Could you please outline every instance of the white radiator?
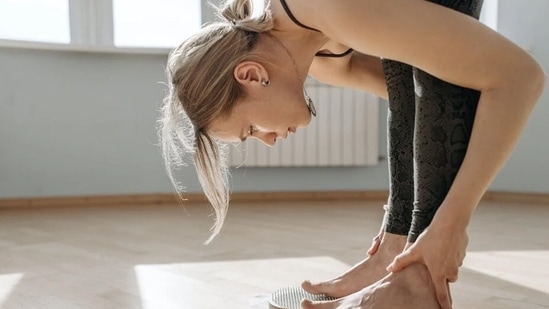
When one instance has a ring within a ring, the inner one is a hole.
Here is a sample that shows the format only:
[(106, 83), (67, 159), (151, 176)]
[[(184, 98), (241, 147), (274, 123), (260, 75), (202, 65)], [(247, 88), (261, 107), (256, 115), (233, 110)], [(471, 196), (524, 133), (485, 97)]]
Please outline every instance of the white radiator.
[(299, 129), (296, 134), (291, 135), (285, 140), (278, 140), (274, 147), (268, 147), (258, 140), (251, 138), (245, 142), (230, 146), (229, 162), (230, 166), (267, 167), (293, 166), (297, 167), (314, 166), (359, 166), (374, 165), (378, 163), (378, 98), (363, 92), (329, 86), (313, 81), (307, 81), (307, 90), (314, 102), (317, 110), (317, 117), (313, 119), (308, 127)]

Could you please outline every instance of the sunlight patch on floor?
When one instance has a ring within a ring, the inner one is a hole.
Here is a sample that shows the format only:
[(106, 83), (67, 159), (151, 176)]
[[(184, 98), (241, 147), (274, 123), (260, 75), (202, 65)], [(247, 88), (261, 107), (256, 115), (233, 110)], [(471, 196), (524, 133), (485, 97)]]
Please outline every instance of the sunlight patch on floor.
[(303, 279), (319, 280), (333, 277), (348, 269), (349, 265), (330, 257), (307, 257), (305, 258), (293, 258), (208, 262), (138, 265), (134, 267), (141, 298), (143, 309), (161, 308), (165, 309), (200, 308), (235, 308), (240, 307), (255, 296), (262, 294), (270, 293), (279, 288), (299, 284)]
[(14, 273), (12, 274), (0, 274), (0, 308), (1, 308), (3, 304), (9, 297), (12, 292), (16, 287), (17, 286), (24, 275), (24, 273)]
[[(497, 251), (475, 252), (468, 252), (463, 267), (502, 280), (534, 290), (549, 294), (549, 280), (545, 279), (549, 277), (549, 268), (547, 264), (549, 260), (549, 250), (532, 250), (530, 251)], [(528, 268), (523, 266), (528, 264)], [(536, 268), (531, 266), (536, 264)]]

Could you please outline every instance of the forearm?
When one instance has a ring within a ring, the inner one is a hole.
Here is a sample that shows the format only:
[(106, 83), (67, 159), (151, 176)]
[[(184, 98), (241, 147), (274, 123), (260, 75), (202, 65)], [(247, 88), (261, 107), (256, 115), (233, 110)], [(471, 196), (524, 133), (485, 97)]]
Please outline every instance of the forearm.
[(468, 225), (471, 216), (483, 195), (514, 149), (532, 111), (541, 93), (544, 81), (542, 73), (540, 78), (524, 77), (532, 83), (528, 84), (517, 84), (509, 83), (509, 85), (482, 92), (479, 102), (471, 136), (467, 152), (461, 167), (447, 196), (434, 219), (444, 218), (464, 227)]

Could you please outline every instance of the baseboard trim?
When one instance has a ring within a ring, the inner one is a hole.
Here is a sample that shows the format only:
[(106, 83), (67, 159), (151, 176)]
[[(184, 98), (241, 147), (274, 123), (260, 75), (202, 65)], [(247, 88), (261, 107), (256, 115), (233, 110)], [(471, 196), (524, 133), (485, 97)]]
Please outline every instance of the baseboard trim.
[[(59, 207), (86, 206), (145, 205), (174, 204), (182, 202), (174, 194), (166, 193), (157, 193), (155, 194), (139, 194), (92, 196), (58, 197), (17, 198), (9, 199), (0, 199), (0, 209), (13, 208), (38, 208)], [(327, 191), (321, 192), (309, 191), (289, 192), (235, 192), (231, 194), (231, 203), (252, 202), (270, 202), (293, 201), (347, 200), (385, 200), (389, 192), (382, 190), (379, 191)], [(202, 193), (189, 193), (184, 195), (184, 204), (206, 203), (207, 201)]]
[[(21, 208), (47, 208), (93, 206), (117, 206), (124, 205), (129, 206), (144, 205), (175, 204), (179, 202), (174, 194), (159, 193), (155, 194), (141, 194), (62, 197), (47, 197), (0, 199), (0, 209)], [(282, 192), (236, 192), (231, 194), (231, 203), (258, 202), (307, 201), (328, 201), (332, 200), (349, 201), (357, 200), (386, 202), (388, 191), (382, 190), (373, 191), (322, 191), (316, 192), (312, 191)], [(529, 193), (494, 191), (488, 191), (483, 198), (483, 201), (510, 203), (521, 203), (549, 205), (549, 193)], [(205, 197), (200, 193), (190, 193), (184, 195), (184, 204), (205, 203)]]
[(545, 205), (549, 206), (549, 193), (543, 193), (521, 192), (492, 191), (487, 191), (483, 197), (483, 201), (510, 203), (538, 204)]

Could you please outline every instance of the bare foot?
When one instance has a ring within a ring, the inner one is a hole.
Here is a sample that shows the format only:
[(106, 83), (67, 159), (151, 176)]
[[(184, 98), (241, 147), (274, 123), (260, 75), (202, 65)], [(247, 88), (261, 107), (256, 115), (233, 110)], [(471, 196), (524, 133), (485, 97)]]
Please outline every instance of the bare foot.
[(313, 302), (304, 300), (301, 305), (303, 309), (392, 309), (396, 308), (427, 309), (439, 309), (441, 308), (437, 300), (434, 286), (427, 268), (422, 264), (417, 263), (411, 265), (397, 273), (388, 275), (374, 284), (346, 297), (337, 300), (326, 302)]
[(401, 253), (406, 244), (406, 236), (385, 233), (381, 242), (375, 253), (357, 264), (352, 268), (337, 278), (327, 281), (313, 284), (309, 281), (302, 282), (302, 288), (306, 291), (313, 294), (325, 294), (337, 298), (349, 295), (358, 291), (381, 279), (387, 275), (386, 267), (393, 261), (394, 257)]

